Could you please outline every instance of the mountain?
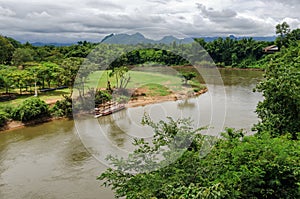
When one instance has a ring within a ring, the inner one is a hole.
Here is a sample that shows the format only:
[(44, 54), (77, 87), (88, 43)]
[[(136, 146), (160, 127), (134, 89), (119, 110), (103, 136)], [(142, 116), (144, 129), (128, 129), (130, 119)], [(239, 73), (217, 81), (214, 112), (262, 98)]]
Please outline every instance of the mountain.
[[(189, 38), (179, 39), (171, 35), (165, 36), (162, 39), (158, 40), (154, 40), (146, 38), (145, 36), (140, 33), (136, 33), (131, 35), (129, 34), (113, 34), (108, 35), (102, 39), (101, 43), (114, 44), (127, 44), (135, 45), (141, 43), (160, 44), (158, 43), (165, 44), (170, 44), (174, 42), (175, 41), (176, 43), (183, 44), (191, 43), (194, 41), (193, 38)], [(274, 41), (276, 38), (276, 36), (271, 36), (267, 37), (253, 37), (252, 36), (253, 40), (262, 41)], [(194, 37), (197, 38), (203, 38), (206, 42), (210, 42), (220, 38), (220, 37), (215, 36), (217, 37)], [(242, 37), (237, 37), (233, 35), (229, 35), (228, 37), (232, 39), (235, 39), (240, 40), (244, 38), (252, 38), (244, 36)], [(225, 39), (227, 37), (221, 37), (221, 38)]]
[(154, 40), (146, 38), (145, 36), (140, 33), (137, 32), (137, 33), (131, 35), (127, 34), (112, 34), (108, 35), (102, 39), (101, 43), (114, 44), (130, 44), (135, 45), (141, 43), (159, 44), (160, 43), (165, 44), (169, 44), (175, 41), (177, 42), (175, 43), (189, 43), (193, 42), (193, 39), (191, 38), (179, 39), (173, 36), (166, 36), (159, 40)]
[(141, 33), (136, 33), (131, 35), (127, 34), (111, 34), (105, 37), (104, 38), (101, 42), (101, 43), (114, 44), (131, 44), (135, 45), (141, 43), (153, 43), (153, 40), (145, 38)]
[(35, 42), (30, 44), (32, 44), (32, 45), (37, 47), (44, 46), (58, 46), (56, 47), (65, 46), (70, 46), (74, 44), (78, 44), (76, 42), (72, 43), (47, 43), (39, 42)]

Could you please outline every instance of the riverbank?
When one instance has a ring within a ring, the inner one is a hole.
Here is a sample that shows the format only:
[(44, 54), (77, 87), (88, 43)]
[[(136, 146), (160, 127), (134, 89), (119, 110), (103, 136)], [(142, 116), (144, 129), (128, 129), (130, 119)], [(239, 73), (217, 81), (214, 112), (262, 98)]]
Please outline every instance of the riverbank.
[[(189, 92), (189, 89), (184, 89), (180, 91), (170, 93), (169, 95), (163, 96), (137, 96), (128, 101), (127, 105), (126, 103), (126, 108), (136, 107), (140, 106), (144, 106), (149, 104), (153, 104), (168, 101), (172, 101), (183, 100), (192, 97), (198, 96), (208, 91), (208, 90), (209, 89), (205, 88), (197, 92)], [(4, 133), (13, 130), (21, 128), (25, 128), (25, 127), (38, 125), (43, 123), (50, 122), (56, 120), (68, 119), (70, 118), (62, 117), (42, 117), (44, 118), (39, 118), (31, 121), (25, 122), (11, 120), (7, 122), (5, 126), (0, 128), (0, 133)], [(50, 105), (53, 104), (53, 100), (51, 100), (46, 103)]]
[(62, 117), (42, 117), (44, 118), (40, 118), (26, 122), (12, 120), (8, 121), (6, 125), (0, 128), (0, 133), (2, 133), (9, 132), (9, 131), (21, 128), (24, 128), (29, 126), (33, 126), (49, 122), (56, 120), (67, 120), (70, 118)]
[(130, 100), (126, 105), (127, 108), (135, 107), (140, 106), (144, 106), (149, 104), (153, 104), (168, 101), (172, 101), (183, 100), (189, 98), (198, 96), (207, 92), (208, 90), (209, 89), (206, 88), (202, 89), (197, 92), (188, 92), (188, 90), (178, 91), (179, 92), (174, 92), (166, 96), (139, 96)]

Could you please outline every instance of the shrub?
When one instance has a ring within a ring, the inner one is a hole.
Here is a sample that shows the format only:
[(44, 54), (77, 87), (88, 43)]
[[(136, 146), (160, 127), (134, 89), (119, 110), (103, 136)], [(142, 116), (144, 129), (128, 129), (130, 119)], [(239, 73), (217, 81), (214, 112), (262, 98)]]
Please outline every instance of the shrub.
[(111, 94), (107, 91), (97, 90), (95, 93), (95, 105), (98, 105), (106, 102), (111, 100), (112, 98)]
[(0, 127), (3, 127), (6, 123), (8, 119), (8, 117), (7, 113), (1, 110), (0, 111)]
[(4, 105), (6, 106), (0, 106), (0, 111), (4, 112), (5, 114), (6, 112), (7, 117), (10, 118), (11, 118), (12, 114), (14, 110), (14, 108), (13, 107), (9, 105)]
[(72, 116), (72, 101), (71, 97), (65, 96), (64, 94), (64, 99), (61, 100), (56, 102), (54, 106), (50, 109), (51, 114), (57, 117), (61, 117), (65, 116), (68, 117)]
[(43, 116), (47, 116), (49, 115), (49, 111), (48, 106), (45, 102), (40, 99), (36, 97), (31, 97), (27, 99), (21, 104), (21, 105), (14, 110), (12, 115), (13, 119), (23, 121), (27, 121), (38, 118)]

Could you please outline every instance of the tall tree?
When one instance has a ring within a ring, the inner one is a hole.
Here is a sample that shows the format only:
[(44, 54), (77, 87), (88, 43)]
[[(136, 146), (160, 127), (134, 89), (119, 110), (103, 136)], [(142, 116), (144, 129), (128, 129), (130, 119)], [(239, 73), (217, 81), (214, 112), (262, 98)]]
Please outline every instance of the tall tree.
[(290, 33), (290, 27), (288, 23), (286, 22), (281, 23), (283, 24), (277, 24), (276, 27), (276, 34), (280, 35), (279, 36), (277, 40), (277, 45), (278, 43), (280, 47), (284, 46), (285, 44), (285, 42), (287, 42), (285, 38), (286, 38), (286, 35)]
[(0, 64), (6, 64), (10, 63), (13, 53), (15, 49), (13, 45), (9, 42), (9, 40), (4, 37), (0, 35)]

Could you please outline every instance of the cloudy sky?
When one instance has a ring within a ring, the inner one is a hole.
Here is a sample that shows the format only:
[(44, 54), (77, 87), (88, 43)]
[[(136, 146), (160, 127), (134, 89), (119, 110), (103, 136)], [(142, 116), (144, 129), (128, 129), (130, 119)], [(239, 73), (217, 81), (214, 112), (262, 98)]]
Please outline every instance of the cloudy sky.
[(73, 42), (81, 40), (95, 41), (99, 41), (106, 35), (112, 33), (137, 32), (140, 30), (146, 30), (145, 34), (150, 37), (151, 36), (150, 29), (157, 31), (164, 29), (163, 34), (172, 35), (175, 31), (191, 37), (198, 36), (225, 36), (232, 34), (239, 36), (270, 36), (274, 35), (274, 28), (276, 24), (286, 21), (290, 24), (292, 28), (300, 28), (300, 0), (84, 0), (0, 0), (0, 34), (16, 38), (17, 40), (35, 42), (39, 41), (48, 42)]

